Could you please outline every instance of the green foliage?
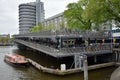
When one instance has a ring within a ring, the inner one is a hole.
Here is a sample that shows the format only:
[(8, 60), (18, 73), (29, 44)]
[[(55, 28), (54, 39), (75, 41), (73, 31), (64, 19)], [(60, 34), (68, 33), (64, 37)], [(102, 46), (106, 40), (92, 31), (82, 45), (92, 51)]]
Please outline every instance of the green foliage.
[(86, 3), (87, 0), (85, 2), (82, 0), (76, 3), (72, 3), (68, 4), (67, 8), (68, 8), (64, 13), (64, 17), (68, 19), (67, 20), (68, 28), (73, 29), (91, 29), (91, 24), (90, 20), (85, 19), (84, 20), (82, 16), (83, 14), (84, 8), (87, 2)]
[(64, 19), (62, 19), (62, 20), (59, 24), (59, 30), (65, 29), (66, 28)]
[(0, 43), (6, 44), (7, 43), (11, 41), (9, 40), (11, 40), (9, 35), (7, 36), (1, 36), (0, 39)]
[(36, 32), (40, 30), (43, 30), (44, 28), (42, 24), (38, 24), (40, 25), (37, 25), (30, 29), (30, 32)]
[(111, 20), (115, 19), (113, 20), (120, 19), (120, 14), (119, 16), (120, 12), (120, 0), (89, 0), (89, 3), (85, 9), (83, 13), (84, 13), (83, 16), (84, 19), (90, 19), (93, 23), (100, 24), (98, 23), (103, 23), (109, 20)]
[(56, 30), (56, 26), (54, 24), (50, 24), (47, 26), (45, 26), (44, 30)]
[(68, 4), (67, 8), (68, 8), (64, 13), (65, 19), (66, 17), (68, 22), (67, 23), (69, 27), (69, 28), (74, 29), (91, 29), (92, 25), (91, 24), (99, 25), (107, 22), (113, 20), (116, 22), (117, 27), (120, 27), (120, 0), (80, 0), (76, 3), (72, 3)]
[[(83, 16), (84, 19), (90, 19), (92, 23), (93, 23), (98, 25), (106, 23), (106, 22), (114, 20), (116, 23), (114, 24), (118, 26), (115, 27), (120, 27), (119, 22), (120, 24), (120, 0), (88, 0), (90, 1), (83, 13), (84, 13)], [(111, 23), (110, 23), (111, 25), (113, 24)]]
[(35, 26), (29, 30), (31, 31), (29, 32), (36, 32), (42, 30), (60, 30), (66, 27), (64, 27), (65, 25), (63, 19), (59, 24), (59, 26), (57, 26), (54, 24), (50, 24), (46, 26), (42, 25), (42, 24)]
[(31, 31), (29, 32), (36, 32), (42, 30), (56, 30), (56, 29), (55, 25), (51, 24), (50, 24), (47, 26), (45, 26), (41, 24), (40, 24), (36, 26), (35, 26), (29, 30)]

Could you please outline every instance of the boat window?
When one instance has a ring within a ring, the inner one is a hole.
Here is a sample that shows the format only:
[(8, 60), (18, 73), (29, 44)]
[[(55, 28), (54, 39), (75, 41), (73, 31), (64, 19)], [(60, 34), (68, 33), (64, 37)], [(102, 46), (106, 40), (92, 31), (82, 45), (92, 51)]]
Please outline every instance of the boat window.
[(23, 58), (16, 58), (16, 60), (26, 60)]

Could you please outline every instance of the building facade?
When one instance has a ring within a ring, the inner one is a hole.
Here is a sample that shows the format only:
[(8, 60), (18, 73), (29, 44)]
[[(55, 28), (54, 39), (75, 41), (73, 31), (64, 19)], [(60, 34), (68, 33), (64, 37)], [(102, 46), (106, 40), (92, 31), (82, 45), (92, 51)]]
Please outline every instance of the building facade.
[[(46, 27), (50, 25), (56, 26), (56, 30), (60, 30), (58, 29), (62, 26), (65, 28), (67, 28), (67, 20), (64, 16), (63, 12), (58, 14), (57, 14), (44, 20), (44, 26), (46, 26)], [(95, 25), (92, 25), (92, 30), (98, 30), (96, 29), (101, 30), (111, 30), (112, 24), (111, 26), (110, 22), (106, 22), (106, 23), (99, 25), (99, 27)], [(61, 26), (61, 24), (62, 24), (62, 25)]]
[(39, 24), (39, 23), (44, 21), (44, 13), (45, 15), (44, 10), (44, 6), (43, 2), (40, 2), (40, 0), (36, 0), (36, 2), (33, 2), (24, 4), (20, 4), (19, 7), (19, 34), (21, 34), (28, 33), (30, 29), (30, 28), (34, 27), (34, 26)]
[(44, 26), (46, 26), (46, 27), (50, 25), (52, 25), (56, 27), (56, 31), (57, 30), (61, 29), (59, 28), (63, 26), (65, 29), (66, 25), (66, 20), (63, 15), (63, 11), (62, 13), (57, 14), (44, 20)]

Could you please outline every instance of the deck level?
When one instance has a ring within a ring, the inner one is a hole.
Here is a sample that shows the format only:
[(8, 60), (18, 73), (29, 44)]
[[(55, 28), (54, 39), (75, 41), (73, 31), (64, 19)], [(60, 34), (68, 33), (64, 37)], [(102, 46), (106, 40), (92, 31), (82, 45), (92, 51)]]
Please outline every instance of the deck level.
[(45, 54), (49, 55), (53, 57), (57, 57), (55, 58), (60, 57), (65, 57), (79, 55), (83, 54), (86, 55), (90, 56), (103, 54), (107, 54), (110, 53), (108, 54), (112, 53), (112, 51), (111, 46), (107, 46), (103, 45), (104, 46), (100, 45), (102, 46), (87, 47), (83, 47), (71, 48), (65, 48), (57, 49), (43, 45), (37, 44), (39, 43), (30, 42), (22, 40), (13, 40), (16, 42), (20, 44), (22, 44), (26, 46), (34, 49), (44, 53)]
[[(93, 31), (73, 31), (70, 30), (66, 31), (39, 31), (39, 32), (16, 35), (14, 36), (14, 40), (18, 45), (19, 48), (23, 48), (25, 49), (27, 47), (34, 49), (32, 50), (36, 50), (43, 53), (40, 54), (45, 54), (56, 58), (73, 57), (74, 66), (75, 70), (77, 68), (83, 67), (83, 60), (84, 60), (83, 56), (87, 56), (88, 57), (88, 61), (92, 61), (91, 60), (96, 63), (97, 61), (101, 61), (101, 63), (108, 62), (114, 62), (116, 57), (114, 53), (113, 52), (112, 48), (115, 46), (116, 47), (118, 47), (120, 40), (120, 39), (113, 40), (110, 33), (105, 31), (99, 31), (101, 32)], [(90, 59), (92, 55), (92, 59), (89, 60), (89, 57)], [(99, 55), (102, 55), (100, 58)], [(106, 55), (107, 53), (107, 57)]]

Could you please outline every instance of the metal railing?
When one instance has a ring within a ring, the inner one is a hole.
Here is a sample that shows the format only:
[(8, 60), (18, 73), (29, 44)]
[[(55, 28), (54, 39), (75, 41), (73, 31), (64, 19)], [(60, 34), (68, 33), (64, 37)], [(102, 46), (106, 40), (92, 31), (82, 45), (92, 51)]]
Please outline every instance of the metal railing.
[(94, 31), (86, 30), (82, 31), (70, 30), (54, 31), (52, 30), (43, 30), (45, 31), (40, 31), (32, 33), (29, 33), (16, 35), (13, 37), (41, 37), (45, 36), (49, 37), (53, 36), (57, 36), (61, 35), (66, 36), (74, 36), (72, 37), (77, 36), (75, 37), (79, 36), (80, 38), (80, 36), (84, 38), (88, 38), (86, 39), (91, 38), (103, 38), (110, 37), (110, 34), (108, 32), (104, 31), (96, 31), (98, 32)]
[(62, 48), (61, 51), (63, 53), (85, 53), (83, 52), (87, 53), (91, 53), (90, 52), (94, 53), (97, 52), (110, 51), (112, 50), (111, 46), (106, 45), (108, 46), (102, 45), (104, 46), (95, 46), (83, 47), (69, 48)]
[(57, 49), (47, 46), (33, 42), (30, 42), (22, 40), (16, 40), (14, 41), (22, 44), (23, 44), (27, 46), (35, 49), (43, 52), (52, 56), (56, 56), (54, 57), (58, 56), (56, 57), (62, 56), (66, 56), (67, 55), (68, 56), (78, 54), (87, 54), (85, 55), (90, 54), (92, 54), (90, 53), (95, 54), (100, 54), (112, 52), (112, 50), (111, 46), (107, 45), (98, 45), (94, 46), (82, 47), (66, 48)]

